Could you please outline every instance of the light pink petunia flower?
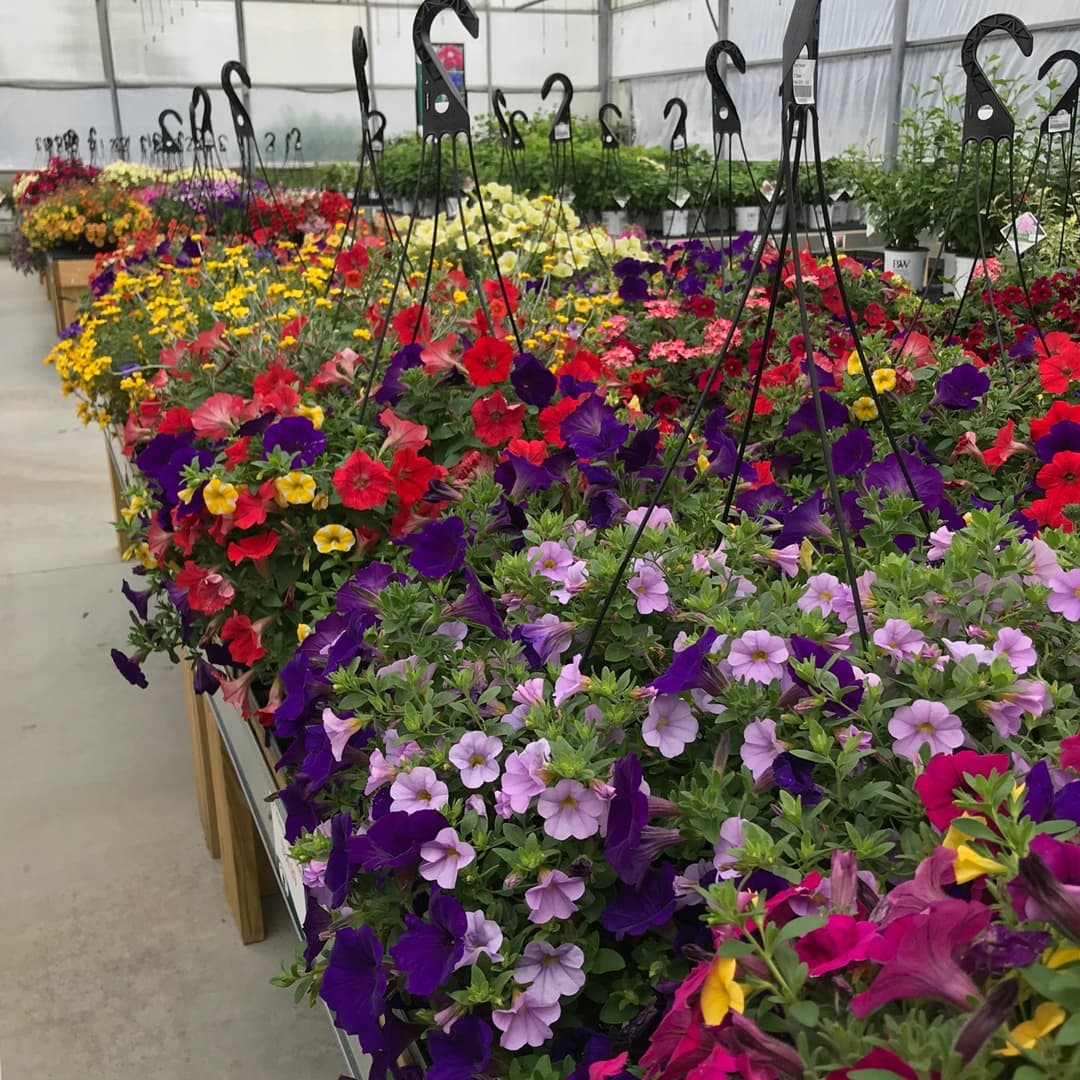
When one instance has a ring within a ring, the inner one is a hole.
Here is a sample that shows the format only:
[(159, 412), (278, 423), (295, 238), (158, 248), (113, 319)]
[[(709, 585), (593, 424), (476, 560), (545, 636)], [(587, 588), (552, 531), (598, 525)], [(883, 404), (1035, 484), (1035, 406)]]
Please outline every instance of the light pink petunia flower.
[(1021, 631), (1011, 627), (1004, 627), (999, 631), (992, 648), (993, 653), (1006, 656), (1014, 672), (1019, 675), (1025, 674), (1038, 663), (1038, 656), (1033, 646), (1032, 639)]
[(1070, 623), (1080, 621), (1080, 568), (1053, 575), (1049, 582), (1050, 594), (1047, 599), (1047, 604), (1050, 611), (1061, 615)]
[(422, 845), (420, 849), (421, 862), (419, 869), (420, 876), (426, 880), (435, 882), (442, 889), (450, 890), (456, 886), (459, 871), (470, 864), (475, 860), (475, 849), (460, 839), (453, 827), (440, 830), (433, 840)]
[(585, 985), (586, 977), (582, 969), (585, 957), (583, 951), (576, 945), (566, 944), (556, 947), (547, 941), (532, 941), (526, 947), (514, 970), (514, 979), (518, 984), (529, 987), (529, 992), (538, 1003), (557, 1003), (561, 997), (574, 995)]
[(698, 733), (698, 724), (688, 704), (677, 696), (661, 694), (655, 697), (649, 704), (647, 716), (642, 726), (642, 737), (646, 745), (656, 748), (666, 758), (674, 758), (680, 755), (688, 744), (694, 741)]
[(743, 743), (740, 749), (740, 757), (743, 763), (749, 770), (755, 782), (768, 772), (777, 756), (788, 749), (788, 745), (776, 738), (776, 723), (770, 719), (755, 719), (743, 730)]
[(577, 903), (585, 893), (585, 882), (580, 878), (570, 877), (558, 869), (540, 870), (539, 877), (539, 884), (528, 889), (525, 894), (526, 903), (530, 910), (529, 921), (541, 925), (553, 920), (564, 920), (570, 918), (577, 910)]
[(540, 1047), (552, 1037), (551, 1025), (559, 1019), (561, 1009), (558, 1003), (541, 1005), (529, 991), (516, 995), (510, 1008), (492, 1011), (492, 1021), (501, 1032), (500, 1047), (510, 1051), (517, 1051), (526, 1046)]
[(439, 810), (449, 802), (447, 785), (438, 780), (434, 770), (425, 766), (418, 766), (397, 776), (390, 788), (390, 793), (392, 800), (390, 810), (412, 813), (424, 810)]
[(914, 762), (918, 761), (921, 748), (925, 745), (929, 747), (931, 755), (950, 754), (964, 743), (965, 734), (960, 718), (949, 712), (945, 704), (921, 699), (895, 710), (888, 724), (888, 730), (895, 740), (893, 747), (894, 752)]
[(733, 678), (743, 682), (758, 682), (766, 685), (782, 677), (784, 671), (783, 664), (790, 658), (786, 642), (764, 630), (753, 630), (745, 632), (732, 642), (727, 660), (732, 670)]
[(459, 769), (462, 783), (468, 789), (476, 789), (498, 778), (501, 770), (497, 759), (503, 748), (503, 744), (498, 738), (475, 730), (465, 733), (450, 751), (448, 755), (450, 762)]
[(588, 839), (599, 831), (604, 805), (601, 799), (589, 788), (574, 779), (563, 778), (539, 796), (537, 804), (538, 813), (544, 820), (544, 831), (555, 840), (565, 840), (571, 837), (581, 840)]

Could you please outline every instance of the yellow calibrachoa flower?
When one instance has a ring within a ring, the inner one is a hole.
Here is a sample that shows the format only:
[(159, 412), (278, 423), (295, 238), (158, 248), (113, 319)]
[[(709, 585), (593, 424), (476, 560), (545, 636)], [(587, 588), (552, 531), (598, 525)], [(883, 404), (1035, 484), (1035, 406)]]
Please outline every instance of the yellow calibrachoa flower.
[(301, 404), (296, 407), (296, 414), (305, 417), (310, 420), (313, 425), (316, 429), (320, 429), (324, 421), (325, 416), (324, 411), (321, 406)]
[(325, 554), (337, 551), (346, 552), (352, 549), (356, 541), (354, 533), (345, 526), (338, 524), (329, 524), (320, 528), (314, 535), (314, 541), (319, 552)]
[(312, 628), (309, 624), (301, 623), (297, 627), (297, 636), (298, 642), (302, 644), (312, 632)]
[(857, 420), (864, 422), (875, 420), (879, 414), (877, 406), (873, 399), (867, 395), (859, 398), (852, 404), (851, 409), (852, 413)]
[(1067, 947), (1054, 950), (1047, 950), (1043, 957), (1043, 964), (1050, 969), (1057, 969), (1080, 960), (1080, 948)]
[(745, 995), (742, 987), (735, 981), (736, 959), (716, 959), (707, 975), (701, 991), (701, 1005), (703, 1019), (708, 1026), (713, 1027), (720, 1024), (729, 1011), (743, 1013), (745, 1005)]
[(858, 375), (863, 371), (858, 352), (854, 350), (849, 355), (847, 362), (847, 374), (853, 376)]
[(888, 392), (894, 390), (896, 385), (896, 371), (892, 368), (882, 368), (873, 372), (872, 378), (873, 384), (878, 393)]
[(238, 498), (238, 490), (233, 484), (223, 481), (220, 477), (214, 476), (206, 484), (203, 491), (204, 502), (208, 511), (216, 515), (224, 515), (231, 514), (236, 509)]
[[(941, 845), (956, 852), (956, 860), (954, 866), (956, 884), (965, 884), (985, 875), (1007, 872), (1007, 867), (1000, 863), (978, 853), (968, 842), (969, 838), (961, 830), (951, 825)], [(964, 814), (960, 817), (970, 817), (972, 815)]]
[(276, 478), (274, 482), (279, 504), (308, 504), (315, 498), (316, 488), (316, 480), (308, 474), (294, 471), (283, 477)]
[(1008, 1045), (994, 1052), (995, 1056), (1003, 1056), (1008, 1057), (1019, 1056), (1021, 1052), (1035, 1048), (1039, 1040), (1061, 1025), (1066, 1017), (1064, 1009), (1055, 1002), (1043, 1002), (1036, 1009), (1032, 1019), (1018, 1025), (1007, 1035)]

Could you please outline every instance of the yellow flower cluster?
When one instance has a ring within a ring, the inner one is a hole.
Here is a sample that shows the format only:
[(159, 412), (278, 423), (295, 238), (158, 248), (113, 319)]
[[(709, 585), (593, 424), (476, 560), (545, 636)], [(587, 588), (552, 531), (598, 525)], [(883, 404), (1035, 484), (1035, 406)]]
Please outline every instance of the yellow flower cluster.
[[(100, 172), (99, 179), (128, 190), (147, 187), (160, 183), (190, 180), (195, 176), (195, 172), (191, 166), (167, 172), (156, 167), (121, 160), (108, 163)], [(239, 181), (239, 176), (233, 170), (216, 167), (210, 170), (209, 178), (213, 180), (232, 181)], [(200, 168), (197, 175), (202, 179), (208, 175), (205, 169)]]
[(152, 223), (152, 215), (149, 209), (118, 188), (97, 184), (67, 185), (35, 205), (19, 226), (31, 249), (42, 252), (65, 248), (88, 246), (98, 249), (113, 247), (130, 234), (149, 227)]

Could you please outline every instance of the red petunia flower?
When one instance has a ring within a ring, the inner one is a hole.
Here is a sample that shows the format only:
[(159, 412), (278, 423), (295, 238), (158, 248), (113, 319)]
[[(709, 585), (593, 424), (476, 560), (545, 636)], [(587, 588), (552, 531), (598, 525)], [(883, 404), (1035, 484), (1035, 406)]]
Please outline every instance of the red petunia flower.
[(588, 395), (583, 395), (576, 398), (564, 398), (545, 408), (540, 412), (538, 419), (541, 430), (548, 443), (560, 447), (566, 445), (560, 434), (561, 422), (574, 413), (580, 404)]
[(397, 313), (393, 318), (391, 325), (397, 337), (399, 344), (407, 344), (415, 342), (426, 344), (430, 341), (431, 335), (430, 321), (426, 310), (422, 310), (419, 305), (414, 304)]
[(508, 377), (513, 361), (513, 347), (506, 341), (490, 337), (481, 337), (461, 356), (462, 363), (472, 384), (477, 387), (483, 387), (502, 382)]
[(1080, 772), (1080, 735), (1067, 736), (1061, 740), (1059, 751), (1059, 764), (1062, 769), (1068, 768)]
[(1070, 421), (1080, 424), (1080, 404), (1072, 405), (1064, 401), (1060, 400), (1054, 402), (1045, 415), (1040, 418), (1033, 418), (1030, 423), (1030, 430), (1032, 438), (1037, 441), (1047, 435), (1059, 422)]
[(248, 558), (254, 560), (267, 557), (275, 551), (280, 539), (279, 534), (272, 532), (265, 532), (230, 542), (227, 549), (227, 556), (232, 563), (237, 564)]
[(546, 459), (548, 451), (547, 444), (541, 440), (512, 439), (505, 448), (504, 457), (512, 456), (520, 458), (536, 465), (542, 465)]
[(413, 448), (403, 448), (396, 453), (389, 469), (399, 502), (403, 505), (411, 505), (416, 502), (425, 494), (432, 479), (441, 478), (447, 474), (445, 468), (432, 462), (419, 454)]
[(159, 434), (182, 434), (192, 429), (192, 415), (189, 409), (178, 406), (167, 410), (162, 413), (156, 429)]
[(224, 452), (226, 463), (230, 468), (234, 468), (238, 465), (246, 461), (250, 442), (250, 436), (244, 436), (234, 441), (226, 447)]
[(266, 522), (268, 508), (275, 500), (275, 489), (273, 479), (264, 482), (254, 494), (245, 486), (239, 491), (236, 508), (232, 515), (235, 526), (241, 529), (247, 529)]
[(1073, 523), (1062, 513), (1063, 504), (1047, 498), (1036, 499), (1027, 507), (1022, 510), (1023, 515), (1033, 521), (1042, 528), (1056, 528), (1070, 534), (1074, 529)]
[(194, 610), (207, 614), (213, 614), (221, 610), (231, 602), (235, 595), (235, 587), (216, 570), (203, 568), (188, 559), (176, 576), (176, 583), (179, 588), (186, 589), (188, 602)]
[(306, 316), (297, 316), (282, 326), (281, 335), (281, 340), (288, 338), (297, 339), (308, 320)]
[(991, 471), (995, 472), (1012, 456), (1017, 453), (1030, 451), (1030, 447), (1023, 443), (1015, 440), (1015, 422), (1011, 419), (998, 431), (993, 447), (985, 452), (984, 458)]
[(1049, 499), (1059, 505), (1080, 502), (1080, 453), (1073, 451), (1060, 451), (1053, 456), (1050, 462), (1043, 466), (1036, 475), (1036, 480), (1046, 492)]
[(237, 395), (223, 392), (210, 395), (191, 415), (191, 426), (198, 436), (214, 439), (224, 438), (242, 423), (253, 418), (255, 414), (254, 404)]
[(884, 309), (876, 302), (871, 301), (866, 307), (863, 312), (863, 318), (868, 327), (875, 329), (881, 326), (886, 320), (886, 315)]
[(482, 288), (489, 303), (497, 299), (505, 303), (503, 296), (503, 289), (505, 289), (505, 294), (509, 301), (511, 312), (515, 312), (520, 296), (520, 292), (514, 284), (504, 278), (501, 284), (497, 279), (486, 279), (483, 284)]
[(1040, 360), (1038, 366), (1040, 380), (1043, 388), (1046, 392), (1054, 394), (1065, 394), (1073, 381), (1080, 379), (1080, 348), (1071, 343), (1068, 348)]
[(923, 774), (915, 780), (914, 787), (924, 806), (931, 824), (943, 831), (947, 830), (953, 819), (963, 813), (955, 804), (955, 794), (958, 790), (970, 794), (971, 789), (964, 778), (968, 776), (988, 776), (994, 773), (1005, 774), (1010, 770), (1010, 758), (1006, 754), (981, 755), (973, 751), (961, 751), (951, 755), (938, 754), (930, 759)]
[(296, 372), (277, 364), (271, 364), (266, 371), (255, 377), (253, 384), (254, 399), (260, 414), (272, 411), (281, 416), (291, 415), (295, 407), (300, 401), (299, 389), (302, 385), (302, 380)]
[(692, 296), (686, 302), (686, 306), (696, 317), (707, 319), (711, 319), (715, 314), (715, 301), (709, 297), (701, 296)]
[(522, 436), (525, 404), (509, 405), (501, 391), (495, 392), (475, 402), (470, 410), (477, 437), (488, 446), (499, 446), (511, 439)]
[(222, 626), (220, 633), (222, 641), (227, 643), (230, 655), (235, 662), (249, 666), (265, 655), (266, 651), (261, 641), (260, 632), (247, 615), (238, 614), (234, 611)]
[(375, 460), (362, 451), (356, 450), (333, 474), (333, 484), (344, 505), (353, 509), (364, 510), (384, 505), (388, 500), (392, 486), (392, 479), (389, 471), (383, 463)]

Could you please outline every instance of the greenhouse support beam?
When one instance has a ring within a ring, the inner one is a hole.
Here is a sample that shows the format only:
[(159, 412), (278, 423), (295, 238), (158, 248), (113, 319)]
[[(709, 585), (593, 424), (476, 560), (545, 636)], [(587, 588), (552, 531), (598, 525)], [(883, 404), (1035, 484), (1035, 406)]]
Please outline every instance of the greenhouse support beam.
[(369, 48), (368, 64), (369, 94), (371, 108), (377, 109), (376, 90), (376, 71), (374, 59), (374, 26), (372, 8), (372, 3), (365, 3), (365, 31)]
[(611, 0), (599, 0), (597, 32), (598, 42), (598, 79), (600, 87), (601, 103), (609, 102), (611, 98), (612, 42), (613, 26)]
[(493, 41), (492, 18), (492, 9), (490, 1), (485, 4), (484, 14), (485, 20), (485, 41), (487, 84), (487, 102), (489, 108), (493, 107), (492, 103), (494, 86), (493, 73)]
[(122, 121), (119, 100), (108, 13), (108, 0), (96, 0), (96, 11), (99, 35), (99, 40), (104, 74), (109, 88), (113, 118), (115, 137), (119, 139), (123, 137)]
[(894, 0), (894, 13), (893, 38), (889, 66), (888, 114), (886, 118), (886, 126), (884, 142), (884, 166), (887, 171), (895, 166), (897, 153), (904, 84), (904, 73), (906, 56), (909, 18), (909, 0)]
[[(238, 58), (244, 69), (250, 74), (248, 63), (248, 57), (245, 20), (243, 6), (243, 0), (234, 0)], [(242, 99), (245, 110), (251, 115), (251, 103), (250, 90), (246, 87), (242, 88)]]

